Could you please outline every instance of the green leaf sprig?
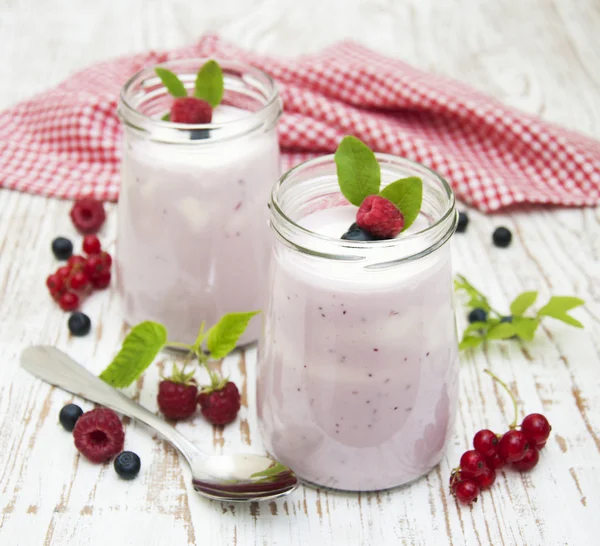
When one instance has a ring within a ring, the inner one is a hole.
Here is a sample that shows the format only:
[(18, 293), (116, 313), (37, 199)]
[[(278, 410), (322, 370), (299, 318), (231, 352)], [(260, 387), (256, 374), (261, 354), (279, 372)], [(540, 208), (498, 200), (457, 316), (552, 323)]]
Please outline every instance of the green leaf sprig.
[(487, 317), (485, 321), (471, 323), (466, 328), (459, 346), (460, 350), (476, 347), (489, 340), (507, 339), (515, 337), (527, 341), (532, 341), (542, 318), (549, 317), (554, 318), (574, 327), (583, 328), (583, 324), (568, 314), (569, 311), (584, 304), (582, 299), (569, 296), (554, 296), (533, 315), (525, 316), (525, 314), (536, 301), (538, 296), (538, 291), (526, 291), (517, 296), (510, 305), (510, 314), (501, 314), (491, 306), (487, 298), (478, 290), (462, 275), (458, 275), (455, 281), (455, 289), (468, 295), (469, 299), (467, 305), (470, 310), (481, 309), (485, 312)]
[(381, 171), (380, 166), (372, 150), (356, 137), (346, 136), (341, 141), (334, 156), (335, 160), (338, 180), (341, 192), (351, 204), (360, 207), (365, 198), (371, 195), (379, 195), (394, 203), (402, 213), (404, 217), (403, 232), (416, 220), (422, 206), (423, 184), (421, 179), (417, 177), (409, 177), (400, 179), (393, 182), (380, 191), (381, 181)]
[[(213, 60), (209, 60), (198, 71), (195, 82), (194, 93), (194, 97), (208, 102), (213, 109), (221, 103), (224, 93), (224, 80), (222, 70), (218, 63)], [(160, 66), (155, 68), (155, 72), (172, 96), (176, 98), (184, 97), (188, 96), (185, 86), (176, 74), (165, 68)], [(169, 113), (161, 118), (165, 121), (170, 121)]]
[[(115, 388), (127, 387), (140, 377), (164, 347), (169, 346), (185, 349), (189, 352), (183, 368), (194, 356), (207, 371), (211, 379), (211, 385), (205, 390), (219, 390), (228, 380), (219, 376), (207, 366), (209, 361), (223, 358), (235, 349), (239, 339), (246, 329), (251, 319), (260, 312), (255, 312), (232, 313), (226, 314), (214, 325), (206, 331), (204, 322), (202, 322), (198, 335), (193, 344), (168, 341), (166, 328), (161, 324), (149, 321), (143, 322), (133, 327), (126, 337), (119, 352), (100, 375), (101, 379)], [(174, 367), (173, 378), (183, 382), (190, 381), (194, 374), (178, 370)]]

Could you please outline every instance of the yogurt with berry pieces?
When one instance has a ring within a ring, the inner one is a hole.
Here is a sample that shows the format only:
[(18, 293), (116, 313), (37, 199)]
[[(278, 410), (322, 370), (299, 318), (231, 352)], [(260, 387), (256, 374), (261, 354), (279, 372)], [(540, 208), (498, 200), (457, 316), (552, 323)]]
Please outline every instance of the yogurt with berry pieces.
[[(262, 309), (266, 285), (264, 271), (270, 250), (266, 205), (270, 188), (280, 175), (280, 156), (275, 126), (281, 112), (281, 104), (274, 83), (268, 75), (244, 63), (219, 60), (224, 76), (224, 95), (221, 103), (213, 109), (210, 123), (186, 125), (180, 122), (191, 110), (184, 104), (175, 123), (161, 119), (172, 99), (152, 69), (144, 70), (132, 78), (123, 89), (119, 110), (125, 129), (116, 260), (118, 285), (123, 300), (126, 322), (133, 324), (146, 320), (154, 320), (166, 325), (170, 339), (190, 343), (194, 341), (199, 323), (214, 324), (224, 313)], [(191, 94), (201, 60), (181, 60), (160, 65), (176, 74)], [(239, 340), (242, 346), (256, 340), (260, 324), (256, 320)]]
[(270, 275), (270, 295), (259, 352), (257, 392), (259, 425), (266, 448), (273, 457), (292, 468), (300, 479), (319, 486), (352, 491), (374, 491), (406, 484), (429, 472), (439, 462), (452, 429), (458, 394), (458, 348), (453, 305), (451, 260), (448, 240), (455, 230), (457, 220), (452, 191), (442, 177), (420, 165), (397, 157), (376, 153), (381, 169), (381, 187), (399, 178), (418, 175), (423, 181), (423, 205), (411, 227), (389, 240), (375, 240), (369, 236), (341, 238), (357, 218), (357, 210), (340, 192), (332, 155), (307, 162), (284, 176), (273, 190), (271, 204), (271, 227), (277, 235), (272, 257)]

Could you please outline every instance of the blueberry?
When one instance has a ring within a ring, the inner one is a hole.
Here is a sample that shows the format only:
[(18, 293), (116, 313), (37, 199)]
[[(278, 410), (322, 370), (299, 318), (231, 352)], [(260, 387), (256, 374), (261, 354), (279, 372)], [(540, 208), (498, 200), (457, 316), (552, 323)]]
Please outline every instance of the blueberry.
[(53, 253), (58, 260), (67, 260), (72, 255), (73, 251), (73, 246), (72, 242), (68, 239), (64, 237), (56, 237), (52, 242), (51, 248)]
[(375, 239), (371, 234), (364, 230), (358, 227), (357, 223), (353, 223), (350, 227), (347, 232), (342, 235), (341, 239), (345, 240), (362, 241), (371, 241)]
[(503, 323), (512, 323), (513, 321), (513, 317), (511, 316), (505, 316), (501, 318), (500, 322)]
[(74, 404), (68, 404), (62, 408), (59, 414), (59, 420), (64, 429), (70, 432), (74, 429), (76, 423), (79, 418), (83, 413), (83, 410), (78, 406)]
[(71, 314), (68, 320), (68, 326), (71, 333), (75, 336), (84, 336), (88, 334), (91, 328), (91, 321), (88, 316), (81, 312), (75, 312)]
[(507, 228), (503, 227), (497, 227), (493, 233), (492, 239), (495, 246), (504, 248), (509, 246), (511, 242), (512, 238), (512, 233)]
[(190, 139), (193, 140), (199, 140), (208, 139), (210, 136), (210, 129), (198, 129), (196, 130), (191, 130), (190, 135)]
[(469, 323), (480, 322), (485, 322), (487, 319), (487, 314), (485, 310), (481, 308), (475, 308), (469, 313), (468, 318)]
[(462, 233), (466, 231), (468, 223), (469, 223), (469, 219), (466, 213), (462, 212), (459, 212), (458, 219), (457, 227), (456, 231), (460, 233)]
[(134, 479), (139, 473), (141, 466), (141, 462), (138, 455), (130, 451), (123, 451), (114, 459), (114, 468), (116, 472), (122, 479), (129, 480)]

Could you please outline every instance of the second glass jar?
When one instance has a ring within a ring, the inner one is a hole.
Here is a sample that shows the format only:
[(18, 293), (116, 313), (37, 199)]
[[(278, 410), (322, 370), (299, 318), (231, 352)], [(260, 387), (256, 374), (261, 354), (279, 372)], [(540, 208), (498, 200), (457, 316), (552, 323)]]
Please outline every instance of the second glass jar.
[[(124, 125), (124, 140), (121, 189), (118, 206), (119, 220), (116, 258), (118, 285), (124, 304), (126, 321), (131, 324), (146, 320), (155, 320), (166, 325), (171, 340), (193, 343), (202, 319), (210, 326), (226, 312), (259, 310), (263, 308), (265, 291), (264, 268), (270, 252), (266, 204), (270, 190), (280, 174), (280, 155), (275, 126), (281, 112), (281, 103), (273, 80), (262, 71), (243, 63), (218, 60), (224, 74), (225, 92), (222, 103), (214, 110), (212, 124), (184, 125), (161, 120), (173, 100), (151, 67), (135, 75), (122, 89), (118, 112)], [(204, 59), (173, 61), (160, 65), (176, 73), (192, 93), (196, 74)], [(241, 345), (256, 341), (260, 321), (254, 321), (240, 341)]]
[(384, 185), (403, 177), (418, 176), (423, 180), (423, 209), (414, 224), (397, 239), (368, 242), (340, 240), (353, 221), (357, 210), (340, 193), (332, 155), (306, 162), (285, 175), (273, 190), (271, 202), (271, 225), (276, 235), (270, 275), (270, 301), (265, 314), (265, 328), (259, 345), (257, 395), (259, 426), (268, 451), (305, 481), (336, 489), (367, 492), (403, 485), (425, 474), (440, 461), (452, 427), (458, 392), (458, 349), (454, 314), (450, 248), (447, 242), (455, 230), (457, 219), (452, 191), (441, 177), (421, 165), (397, 157), (377, 153)]

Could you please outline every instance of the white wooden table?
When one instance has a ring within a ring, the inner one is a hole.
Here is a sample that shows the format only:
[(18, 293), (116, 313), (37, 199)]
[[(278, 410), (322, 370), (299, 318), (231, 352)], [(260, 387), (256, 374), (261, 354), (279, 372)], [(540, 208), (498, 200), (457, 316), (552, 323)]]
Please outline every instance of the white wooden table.
[[(587, 326), (582, 332), (548, 320), (533, 343), (504, 342), (461, 359), (461, 403), (454, 434), (440, 467), (410, 487), (383, 494), (339, 494), (303, 488), (283, 501), (237, 506), (202, 500), (191, 490), (188, 470), (175, 451), (134, 423), (126, 422), (126, 446), (141, 455), (144, 470), (131, 484), (118, 480), (111, 467), (93, 465), (77, 455), (70, 436), (57, 423), (58, 410), (73, 397), (30, 378), (18, 365), (19, 352), (30, 343), (54, 343), (97, 372), (107, 364), (126, 331), (114, 290), (95, 295), (84, 306), (94, 323), (93, 333), (82, 339), (69, 338), (65, 316), (49, 299), (43, 281), (54, 263), (48, 246), (55, 235), (73, 233), (67, 214), (70, 204), (1, 190), (0, 199), (0, 545), (5, 546), (67, 545), (300, 545), (497, 544), (596, 544), (600, 525), (600, 222), (599, 210), (538, 210), (491, 217), (472, 212), (468, 234), (453, 238), (455, 266), (503, 308), (522, 289), (540, 289), (542, 298), (552, 294), (579, 295), (588, 303), (577, 315)], [(596, 0), (455, 1), (423, 0), (338, 0), (193, 2), (184, 0), (71, 0), (0, 0), (0, 109), (54, 84), (91, 62), (124, 53), (185, 45), (207, 30), (215, 30), (241, 45), (261, 51), (292, 55), (315, 50), (341, 38), (352, 37), (383, 53), (395, 55), (422, 68), (459, 78), (513, 106), (600, 138), (600, 11)], [(530, 474), (500, 473), (496, 484), (471, 508), (459, 507), (447, 493), (448, 475), (477, 429), (487, 426), (498, 430), (511, 420), (511, 404), (481, 371), (489, 366), (517, 391), (521, 411), (544, 411), (555, 428), (539, 466)], [(256, 424), (254, 384), (255, 351), (226, 359), (222, 367), (243, 387), (244, 403), (239, 419), (224, 430), (213, 429), (200, 419), (179, 427), (201, 446), (217, 452), (244, 449), (262, 451)], [(159, 366), (155, 366), (129, 393), (154, 411)], [(516, 235), (508, 250), (495, 249), (490, 242), (492, 228), (503, 223)], [(104, 239), (114, 242), (115, 210), (111, 207)]]

